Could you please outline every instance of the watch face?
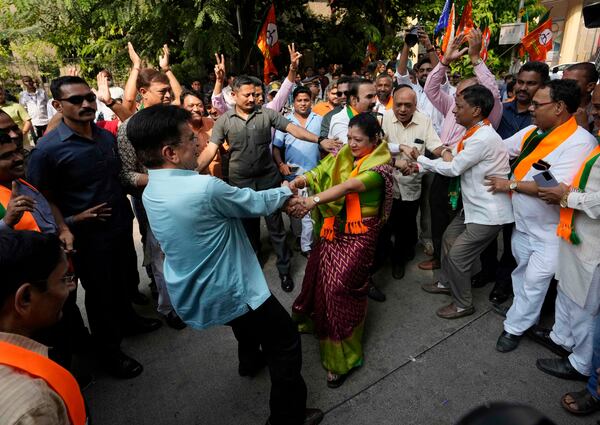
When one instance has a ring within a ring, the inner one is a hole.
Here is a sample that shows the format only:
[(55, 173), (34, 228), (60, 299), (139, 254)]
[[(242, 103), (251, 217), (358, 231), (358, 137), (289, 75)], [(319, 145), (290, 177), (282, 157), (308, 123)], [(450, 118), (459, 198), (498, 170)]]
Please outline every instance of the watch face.
[(316, 197), (313, 197), (314, 202), (317, 204), (320, 202), (320, 198), (318, 196), (314, 196)]

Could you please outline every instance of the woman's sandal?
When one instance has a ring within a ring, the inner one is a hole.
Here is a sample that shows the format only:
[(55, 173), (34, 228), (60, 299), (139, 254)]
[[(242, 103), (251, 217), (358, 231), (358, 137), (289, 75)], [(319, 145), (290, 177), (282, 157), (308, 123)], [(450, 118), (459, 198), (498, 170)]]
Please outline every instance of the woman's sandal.
[(345, 381), (347, 377), (348, 374), (339, 375), (328, 372), (327, 375), (327, 386), (330, 388), (337, 388), (341, 386)]
[[(586, 388), (578, 392), (574, 392), (566, 393), (561, 399), (561, 404), (564, 409), (575, 415), (587, 415), (600, 410), (600, 401), (593, 397)], [(567, 397), (572, 400), (568, 402)]]

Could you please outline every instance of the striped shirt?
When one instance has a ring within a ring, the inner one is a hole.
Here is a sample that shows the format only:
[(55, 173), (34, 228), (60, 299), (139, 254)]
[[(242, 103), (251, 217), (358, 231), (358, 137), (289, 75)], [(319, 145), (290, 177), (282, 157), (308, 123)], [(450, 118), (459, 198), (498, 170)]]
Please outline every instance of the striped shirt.
[[(4, 365), (0, 364), (0, 424), (5, 425), (70, 425), (65, 405), (61, 397), (49, 387), (43, 379), (32, 377), (26, 373)], [(47, 357), (49, 348), (22, 335), (0, 332), (0, 340), (26, 349)]]

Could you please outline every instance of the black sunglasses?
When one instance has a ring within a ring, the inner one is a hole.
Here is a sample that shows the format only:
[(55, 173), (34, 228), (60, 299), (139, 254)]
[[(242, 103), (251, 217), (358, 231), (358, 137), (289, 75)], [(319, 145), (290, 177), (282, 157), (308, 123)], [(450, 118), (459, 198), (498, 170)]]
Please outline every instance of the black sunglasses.
[(83, 103), (84, 100), (88, 102), (95, 102), (97, 98), (97, 96), (92, 92), (89, 93), (85, 95), (75, 95), (67, 98), (57, 99), (56, 100), (69, 102), (70, 103), (75, 105), (79, 105)]
[(550, 169), (551, 166), (552, 165), (541, 159), (539, 159), (536, 163), (532, 164), (532, 167), (537, 170), (540, 171), (545, 171)]

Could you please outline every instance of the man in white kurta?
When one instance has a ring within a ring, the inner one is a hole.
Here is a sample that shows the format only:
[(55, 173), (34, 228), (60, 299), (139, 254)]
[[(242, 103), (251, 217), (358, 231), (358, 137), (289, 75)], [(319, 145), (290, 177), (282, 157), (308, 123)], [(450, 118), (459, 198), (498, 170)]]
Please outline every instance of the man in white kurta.
[(557, 181), (570, 184), (583, 161), (596, 144), (595, 138), (576, 124), (572, 115), (577, 109), (579, 95), (574, 82), (566, 80), (555, 80), (536, 92), (530, 108), (536, 126), (529, 126), (504, 141), (511, 158), (516, 158), (511, 179), (491, 178), (491, 190), (498, 192), (512, 192), (512, 201), (515, 220), (515, 229), (512, 236), (512, 251), (518, 264), (512, 275), (514, 299), (504, 323), (504, 330), (500, 336), (496, 348), (501, 352), (511, 351), (517, 348), (521, 335), (538, 321), (542, 305), (551, 279), (557, 268), (559, 243), (556, 231), (559, 221), (559, 207), (547, 204), (538, 197), (539, 188), (533, 178), (545, 165), (540, 160), (550, 165), (549, 170)]

